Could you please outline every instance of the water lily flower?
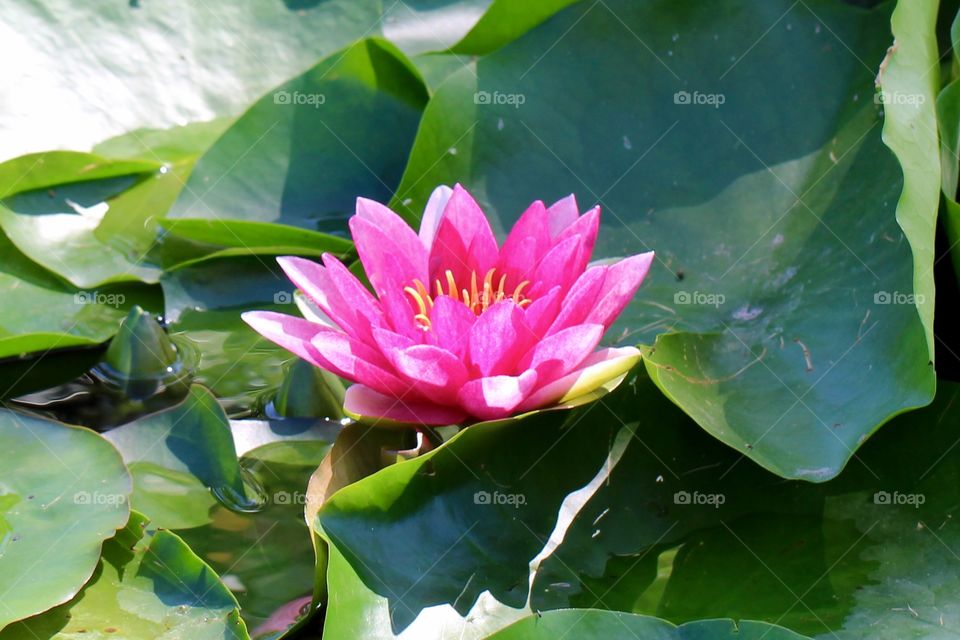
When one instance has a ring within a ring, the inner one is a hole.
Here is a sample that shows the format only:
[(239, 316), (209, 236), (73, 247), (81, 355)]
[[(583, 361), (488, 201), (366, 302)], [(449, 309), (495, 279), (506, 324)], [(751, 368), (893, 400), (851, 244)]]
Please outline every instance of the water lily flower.
[(599, 231), (599, 206), (581, 215), (572, 194), (548, 207), (539, 201), (528, 206), (500, 247), (486, 217), (472, 196), (459, 185), (438, 188), (427, 203), (418, 234), (395, 213), (377, 202), (361, 198), (349, 225), (361, 261), (374, 291), (370, 292), (334, 255), (323, 255), (322, 264), (292, 256), (277, 259), (287, 276), (320, 310), (307, 319), (266, 311), (245, 312), (243, 319), (262, 335), (308, 361), (353, 382), (344, 397), (344, 411), (355, 416), (407, 424), (442, 425), (501, 418), (518, 412), (569, 402), (628, 372), (641, 356), (633, 347), (598, 348), (601, 338), (634, 295), (654, 260), (652, 251), (609, 264), (587, 266)]

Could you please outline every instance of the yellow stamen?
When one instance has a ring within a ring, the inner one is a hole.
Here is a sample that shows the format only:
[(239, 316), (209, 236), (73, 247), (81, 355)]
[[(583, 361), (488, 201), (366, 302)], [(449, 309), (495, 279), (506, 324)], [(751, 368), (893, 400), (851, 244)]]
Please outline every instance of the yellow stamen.
[(430, 318), (424, 314), (415, 314), (414, 319), (420, 328), (424, 330), (429, 330), (432, 326)]
[(517, 304), (520, 304), (523, 289), (530, 285), (530, 280), (525, 280), (519, 284), (514, 291), (511, 297)]
[[(414, 288), (409, 286), (404, 288), (404, 291), (409, 294), (417, 305), (421, 314), (427, 314), (427, 309), (426, 302), (423, 296)], [(415, 281), (415, 284), (420, 284), (419, 281)], [(421, 284), (418, 288), (422, 288)], [(432, 307), (432, 300), (431, 305)]]
[(454, 276), (451, 270), (446, 270), (445, 275), (447, 280), (448, 288), (448, 295), (453, 298), (457, 298), (457, 291), (458, 289), (455, 282)]
[(414, 321), (422, 330), (430, 330), (432, 325), (430, 316), (437, 298), (445, 295), (461, 302), (475, 314), (479, 315), (498, 302), (509, 299), (522, 308), (527, 308), (533, 301), (522, 293), (531, 284), (529, 280), (525, 280), (515, 287), (510, 295), (506, 294), (507, 274), (501, 274), (498, 280), (496, 290), (493, 283), (496, 277), (496, 269), (490, 269), (484, 274), (481, 287), (477, 272), (470, 272), (470, 289), (458, 286), (452, 270), (446, 270), (443, 275), (447, 289), (445, 293), (442, 280), (438, 277), (434, 281), (435, 295), (431, 295), (429, 288), (419, 280), (414, 280), (411, 286), (404, 287), (404, 292), (409, 295), (416, 307)]
[(471, 273), (471, 289), (469, 301), (467, 304), (473, 310), (474, 307), (480, 303), (477, 287), (477, 275), (475, 271)]

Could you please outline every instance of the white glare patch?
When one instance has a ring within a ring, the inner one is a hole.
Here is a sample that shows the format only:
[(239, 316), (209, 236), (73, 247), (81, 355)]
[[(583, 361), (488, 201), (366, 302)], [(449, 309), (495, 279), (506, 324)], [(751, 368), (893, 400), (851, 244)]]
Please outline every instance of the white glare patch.
[(221, 577), (221, 580), (225, 586), (233, 592), (245, 592), (247, 589), (238, 576), (231, 574), (226, 574)]
[(738, 320), (745, 321), (749, 321), (754, 319), (760, 315), (763, 311), (762, 307), (751, 307), (748, 305), (744, 305), (738, 309), (733, 313), (733, 317)]
[(101, 202), (89, 207), (84, 207), (81, 205), (66, 198), (66, 203), (78, 214), (89, 220), (101, 221), (109, 209), (109, 205), (105, 202)]

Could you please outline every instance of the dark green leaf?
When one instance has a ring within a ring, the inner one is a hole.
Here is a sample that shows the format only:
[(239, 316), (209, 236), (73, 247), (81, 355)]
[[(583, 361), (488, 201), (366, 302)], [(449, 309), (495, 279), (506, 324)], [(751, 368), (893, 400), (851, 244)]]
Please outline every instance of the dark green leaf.
[[(873, 100), (875, 69), (862, 61), (880, 61), (891, 38), (889, 4), (867, 11), (830, 0), (797, 4), (784, 0), (759, 5), (727, 0), (719, 3), (633, 2), (582, 3), (565, 9), (520, 38), (449, 78), (429, 103), (406, 173), (393, 203), (414, 221), (437, 183), (463, 182), (480, 199), (502, 234), (533, 199), (554, 200), (574, 191), (584, 207), (599, 201), (605, 217), (595, 255), (608, 258), (654, 249), (659, 257), (646, 284), (610, 335), (613, 340), (645, 343), (647, 369), (665, 393), (714, 436), (782, 476), (822, 481), (835, 476), (865, 438), (894, 414), (929, 403), (935, 389), (928, 336), (932, 289), (928, 244), (933, 216), (928, 188), (910, 167), (904, 202), (897, 206), (905, 182), (897, 158), (881, 144), (880, 108)], [(909, 152), (892, 124), (886, 136), (905, 164), (931, 161), (930, 134)]]

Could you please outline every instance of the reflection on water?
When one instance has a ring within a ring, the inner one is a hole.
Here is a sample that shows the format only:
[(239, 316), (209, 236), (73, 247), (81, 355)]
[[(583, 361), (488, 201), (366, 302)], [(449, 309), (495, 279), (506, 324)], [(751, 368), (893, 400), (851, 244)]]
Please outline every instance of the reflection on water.
[(261, 511), (267, 506), (269, 499), (265, 489), (256, 476), (248, 469), (241, 466), (240, 473), (244, 491), (242, 495), (231, 486), (222, 486), (214, 487), (211, 491), (220, 504), (230, 510), (239, 513), (256, 513)]
[(188, 342), (169, 338), (160, 321), (136, 305), (121, 324), (102, 359), (88, 371), (70, 382), (18, 397), (13, 402), (36, 413), (65, 422), (103, 430), (128, 422), (138, 417), (170, 407), (184, 399), (192, 381), (198, 357), (194, 348)]
[(297, 457), (290, 456), (288, 443), (269, 444), (248, 452), (241, 461), (251, 483), (261, 489), (260, 497), (265, 501), (258, 509), (245, 511), (234, 505), (217, 504), (211, 511), (209, 524), (175, 532), (222, 577), (240, 602), (244, 619), (250, 628), (256, 627), (289, 602), (312, 594), (314, 581), (314, 558), (310, 532), (304, 519), (305, 490), (310, 477), (329, 447), (328, 443), (320, 441), (301, 441), (296, 443)]

